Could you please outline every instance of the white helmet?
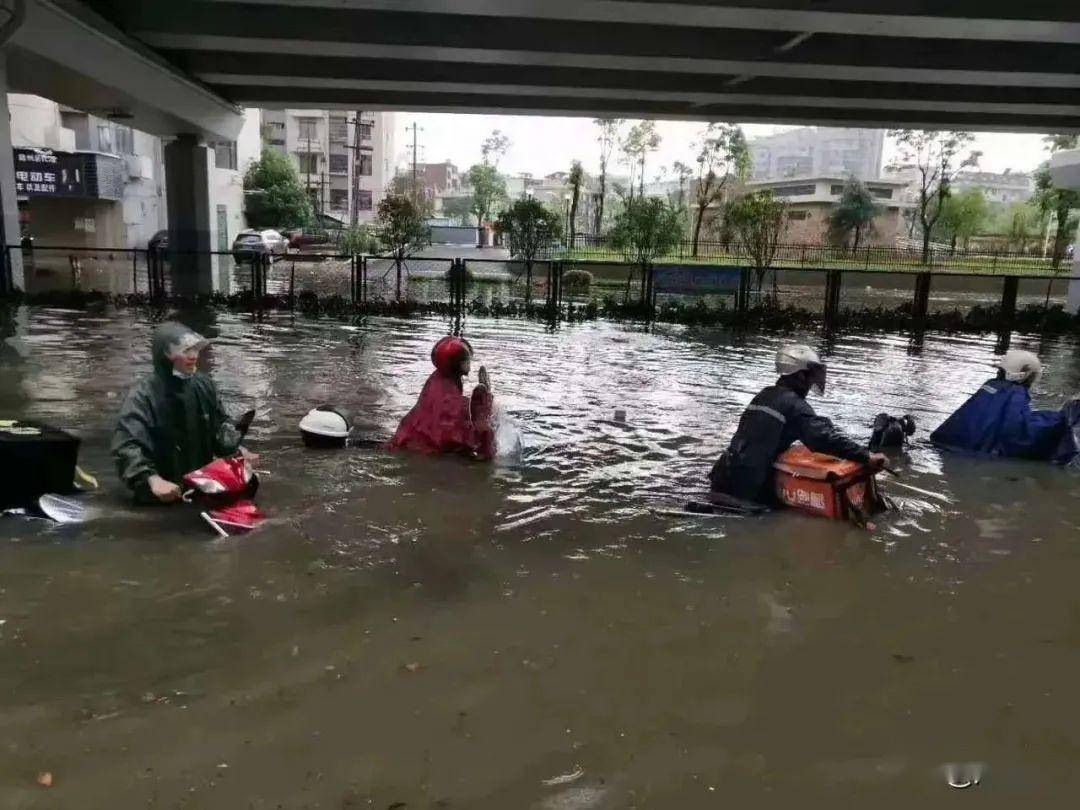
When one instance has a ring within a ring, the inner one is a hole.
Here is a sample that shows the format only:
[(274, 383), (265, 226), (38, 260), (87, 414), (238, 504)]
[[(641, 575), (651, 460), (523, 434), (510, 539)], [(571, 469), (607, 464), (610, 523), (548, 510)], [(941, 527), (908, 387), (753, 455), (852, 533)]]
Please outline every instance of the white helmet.
[(1009, 381), (1033, 385), (1041, 375), (1042, 365), (1038, 357), (1032, 352), (1014, 349), (1009, 351), (995, 364), (1003, 373), (1004, 378)]
[(811, 385), (820, 394), (824, 394), (826, 379), (826, 366), (815, 351), (807, 345), (784, 345), (778, 351), (776, 357), (776, 371), (781, 377), (804, 371), (810, 372)]
[(344, 447), (347, 441), (352, 427), (348, 414), (342, 410), (329, 406), (321, 406), (308, 412), (301, 421), (299, 426), (305, 445), (312, 447)]

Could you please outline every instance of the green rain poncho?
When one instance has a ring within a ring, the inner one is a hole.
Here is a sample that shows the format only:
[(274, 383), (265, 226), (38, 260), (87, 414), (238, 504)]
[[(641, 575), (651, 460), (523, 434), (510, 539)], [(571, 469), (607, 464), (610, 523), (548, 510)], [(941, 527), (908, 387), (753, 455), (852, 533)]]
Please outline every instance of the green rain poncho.
[(200, 372), (185, 378), (175, 372), (170, 357), (177, 347), (203, 342), (201, 337), (180, 323), (168, 322), (155, 328), (151, 345), (154, 372), (131, 388), (123, 404), (112, 442), (111, 450), (121, 479), (139, 501), (152, 500), (147, 480), (153, 474), (178, 484), (183, 475), (205, 465), (215, 458), (233, 455), (238, 449), (242, 437), (226, 413), (216, 386), (212, 379)]

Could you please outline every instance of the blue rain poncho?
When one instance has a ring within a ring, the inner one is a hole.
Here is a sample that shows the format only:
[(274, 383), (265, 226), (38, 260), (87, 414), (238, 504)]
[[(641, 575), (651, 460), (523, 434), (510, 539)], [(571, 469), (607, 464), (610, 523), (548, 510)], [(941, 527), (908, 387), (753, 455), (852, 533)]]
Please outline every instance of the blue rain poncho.
[(1072, 399), (1060, 411), (1032, 410), (1030, 392), (1023, 384), (1002, 379), (992, 379), (987, 382), (938, 428), (930, 436), (931, 442), (944, 449), (1000, 457), (1049, 461), (1060, 464), (1069, 464), (1080, 452), (1077, 431), (1080, 426), (1080, 403)]

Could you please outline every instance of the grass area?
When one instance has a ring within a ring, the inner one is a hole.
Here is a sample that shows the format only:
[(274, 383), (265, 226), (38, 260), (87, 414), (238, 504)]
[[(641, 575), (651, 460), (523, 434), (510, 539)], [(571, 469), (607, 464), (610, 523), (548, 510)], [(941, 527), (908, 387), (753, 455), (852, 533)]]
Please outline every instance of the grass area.
[[(812, 256), (793, 258), (781, 257), (775, 263), (776, 268), (818, 271), (841, 269), (874, 272), (898, 272), (907, 273), (922, 272), (991, 275), (1017, 275), (1037, 277), (1067, 276), (1072, 268), (1064, 262), (1058, 272), (1054, 272), (1049, 258), (1012, 256), (1000, 257), (989, 255), (957, 255), (940, 258), (924, 266), (917, 255), (902, 255), (890, 250), (882, 256), (869, 255), (849, 256)], [(746, 267), (746, 259), (733, 255), (702, 257), (664, 257), (657, 260), (656, 265), (671, 264), (710, 267)], [(571, 251), (560, 257), (565, 261), (586, 264), (624, 263), (622, 254), (604, 250), (588, 249)]]

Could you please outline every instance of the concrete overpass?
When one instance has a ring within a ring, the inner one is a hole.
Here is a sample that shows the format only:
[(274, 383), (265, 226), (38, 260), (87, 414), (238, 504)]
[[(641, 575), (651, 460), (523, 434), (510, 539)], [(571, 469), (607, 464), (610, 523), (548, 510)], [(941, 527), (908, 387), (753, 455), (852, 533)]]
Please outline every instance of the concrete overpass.
[[(11, 21), (6, 30), (7, 89), (37, 93), (76, 107), (125, 117), (135, 127), (166, 136), (185, 136), (173, 150), (177, 167), (201, 162), (200, 142), (234, 137), (240, 120), (234, 105), (298, 106), (643, 117), (1048, 132), (1080, 132), (1080, 4), (1046, 0), (1009, 5), (972, 0), (873, 3), (866, 0), (184, 0), (0, 0)], [(5, 158), (0, 168), (6, 232), (10, 230), (11, 167)], [(169, 182), (184, 183), (180, 171), (169, 173)], [(0, 155), (11, 151), (0, 131)]]

